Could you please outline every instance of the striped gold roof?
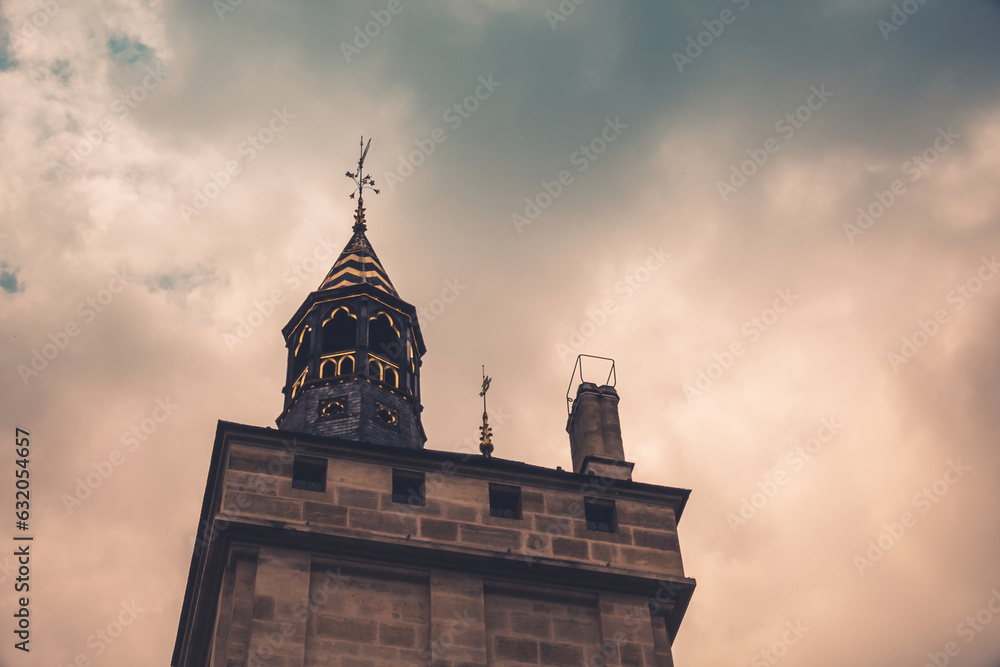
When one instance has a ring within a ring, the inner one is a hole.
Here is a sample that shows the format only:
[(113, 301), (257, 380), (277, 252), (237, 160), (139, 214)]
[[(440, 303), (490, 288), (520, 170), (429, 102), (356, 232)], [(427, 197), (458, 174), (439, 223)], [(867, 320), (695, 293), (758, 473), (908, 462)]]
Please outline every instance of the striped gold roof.
[(329, 290), (366, 283), (370, 284), (393, 296), (399, 296), (366, 236), (364, 227), (356, 225), (352, 237), (320, 286), (319, 290)]

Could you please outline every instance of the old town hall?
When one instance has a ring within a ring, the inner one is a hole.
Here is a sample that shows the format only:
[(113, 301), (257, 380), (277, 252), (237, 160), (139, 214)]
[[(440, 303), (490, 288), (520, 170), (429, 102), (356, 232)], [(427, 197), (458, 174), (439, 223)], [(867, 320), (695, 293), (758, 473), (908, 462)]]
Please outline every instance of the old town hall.
[(375, 184), (363, 171), (365, 150), (352, 177), (359, 188), (352, 237), (318, 288), (307, 296), (282, 331), (287, 347), (287, 369), (277, 429), (219, 421), (172, 661), (176, 667), (337, 666), (606, 665), (673, 666), (671, 647), (696, 584), (683, 570), (676, 528), (689, 494), (688, 490), (631, 481), (633, 464), (625, 460), (615, 387), (583, 381), (573, 393), (567, 426), (572, 472), (493, 457), (485, 412), (481, 455), (426, 449), (420, 390), (421, 359), (427, 350), (415, 308), (401, 298), (367, 237), (363, 194)]

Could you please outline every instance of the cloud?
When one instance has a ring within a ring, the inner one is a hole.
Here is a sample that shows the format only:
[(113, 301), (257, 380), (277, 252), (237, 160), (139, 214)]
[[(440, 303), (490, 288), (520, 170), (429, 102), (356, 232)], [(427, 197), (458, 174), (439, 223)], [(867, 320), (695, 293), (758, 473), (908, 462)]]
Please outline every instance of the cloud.
[[(280, 410), (286, 356), (279, 330), (330, 267), (317, 259), (348, 241), (352, 210), (348, 180), (361, 134), (374, 137), (367, 161), (383, 193), (366, 199), (370, 238), (400, 295), (419, 309), (428, 347), (422, 370), (423, 418), (431, 449), (453, 449), (478, 428), (482, 363), (494, 379), (489, 398), (510, 417), (494, 430), (495, 456), (555, 467), (569, 465), (564, 393), (574, 356), (559, 353), (587, 322), (606, 317), (576, 351), (616, 358), (625, 451), (641, 481), (694, 489), (679, 530), (686, 569), (700, 583), (675, 645), (676, 664), (745, 664), (780, 638), (787, 621), (810, 628), (783, 660), (812, 665), (917, 665), (954, 638), (956, 625), (985, 604), (995, 581), (998, 463), (995, 452), (999, 281), (969, 282), (998, 247), (1000, 139), (996, 3), (925, 3), (885, 39), (879, 28), (898, 2), (659, 4), (582, 3), (554, 27), (547, 16), (560, 2), (409, 3), (384, 26), (375, 17), (387, 4), (235, 3), (221, 17), (210, 2), (126, 3), (73, 0), (48, 13), (29, 1), (3, 4), (0, 117), (1, 288), (10, 295), (1, 313), (4, 413), (36, 436), (42, 572), (35, 602), (52, 641), (38, 648), (40, 661), (69, 663), (132, 597), (147, 609), (102, 658), (109, 665), (161, 663), (172, 646), (217, 418), (268, 426)], [(181, 406), (70, 515), (62, 502), (166, 398)], [(792, 471), (788, 457), (832, 417), (845, 426), (734, 534), (726, 518), (780, 471)], [(853, 562), (906, 510), (918, 521), (862, 576)], [(912, 499), (958, 459), (973, 469), (923, 514)], [(1000, 642), (993, 625), (962, 647), (961, 666), (992, 667)], [(225, 341), (265, 301), (274, 307), (232, 350)], [(670, 257), (625, 298), (626, 278), (638, 279), (653, 247)], [(214, 190), (210, 204), (186, 220), (181, 207)], [(526, 216), (527, 199), (540, 210), (518, 234), (511, 215)], [(771, 319), (779, 290), (801, 297)], [(685, 393), (702, 373), (711, 384), (696, 401)], [(276, 109), (294, 116), (280, 133), (268, 128)], [(628, 126), (610, 142), (601, 133), (617, 118)], [(833, 92), (818, 110), (809, 107), (812, 90)], [(744, 179), (724, 200), (718, 184)], [(246, 146), (270, 138), (250, 161)], [(390, 188), (385, 175), (412, 169)], [(43, 367), (24, 382), (18, 368)]]

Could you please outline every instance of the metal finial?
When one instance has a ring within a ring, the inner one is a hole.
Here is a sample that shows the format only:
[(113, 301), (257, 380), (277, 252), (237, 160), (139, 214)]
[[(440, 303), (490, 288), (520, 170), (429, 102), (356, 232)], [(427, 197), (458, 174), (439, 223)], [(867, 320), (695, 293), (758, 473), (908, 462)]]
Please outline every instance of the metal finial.
[(481, 433), (480, 440), (480, 450), (483, 455), (489, 459), (494, 449), (491, 438), (492, 434), (488, 421), (487, 402), (486, 395), (490, 386), (491, 378), (485, 374), (485, 367), (483, 364), (483, 378), (482, 389), (479, 395), (483, 397), (484, 405), (483, 424), (480, 428)]
[(377, 195), (379, 191), (375, 186), (375, 181), (370, 175), (364, 174), (363, 169), (364, 161), (371, 144), (371, 139), (369, 139), (366, 145), (362, 135), (360, 143), (360, 154), (357, 171), (353, 173), (348, 171), (345, 175), (354, 181), (357, 187), (357, 191), (350, 194), (350, 198), (354, 199), (356, 194), (358, 199), (357, 208), (355, 214), (355, 224), (353, 228), (355, 232), (364, 232), (366, 229), (363, 201), (363, 193), (366, 188), (372, 191)]

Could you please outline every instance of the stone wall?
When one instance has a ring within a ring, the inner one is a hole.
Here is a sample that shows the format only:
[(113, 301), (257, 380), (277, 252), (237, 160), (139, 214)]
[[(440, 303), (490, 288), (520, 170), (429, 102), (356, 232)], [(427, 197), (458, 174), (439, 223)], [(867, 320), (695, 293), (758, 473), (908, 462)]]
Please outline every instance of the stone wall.
[(363, 567), (344, 567), (317, 559), (313, 564), (309, 598), (311, 605), (306, 628), (305, 667), (333, 665), (377, 665), (423, 666), (430, 664), (429, 643), (431, 598), (428, 573), (395, 568)]
[(601, 631), (597, 594), (581, 595), (554, 594), (550, 591), (506, 590), (492, 590), (486, 594), (486, 628), (489, 665), (575, 665), (604, 664), (596, 656), (600, 655)]
[(550, 666), (586, 666), (673, 667), (663, 618), (645, 615), (645, 597), (529, 586), (445, 570), (422, 570), (340, 561), (298, 550), (262, 546), (257, 553), (243, 549), (231, 562), (228, 592), (220, 605), (212, 667), (370, 667), (389, 665), (395, 667)]
[[(380, 539), (406, 539), (465, 552), (488, 552), (522, 560), (556, 560), (662, 576), (684, 576), (673, 509), (669, 506), (626, 499), (594, 480), (590, 485), (585, 481), (572, 491), (545, 488), (537, 484), (521, 483), (522, 518), (518, 520), (490, 516), (489, 480), (463, 475), (458, 467), (447, 472), (431, 470), (426, 473), (426, 503), (423, 507), (400, 504), (392, 501), (392, 467), (359, 461), (330, 459), (325, 493), (292, 488), (291, 454), (234, 444), (225, 479), (223, 514), (246, 519), (276, 519), (332, 534)], [(614, 499), (617, 515), (617, 531), (612, 533), (589, 530), (584, 515), (584, 495)]]
[[(668, 634), (662, 617), (648, 617), (645, 597), (587, 589), (587, 571), (653, 579), (683, 577), (673, 507), (595, 484), (585, 477), (561, 477), (549, 488), (543, 475), (477, 474), (476, 467), (425, 462), (425, 505), (414, 506), (393, 502), (391, 463), (329, 457), (324, 492), (292, 488), (293, 455), (280, 449), (234, 444), (224, 467), (221, 519), (301, 536), (297, 543), (231, 545), (222, 579), (211, 667), (372, 667), (383, 665), (410, 667), (447, 667), (549, 665), (672, 667)], [(530, 585), (479, 572), (463, 572), (445, 563), (446, 552), (465, 559), (488, 557), (580, 570), (561, 584)], [(379, 544), (433, 547), (442, 559), (407, 568), (379, 561)], [(491, 516), (489, 488), (492, 479), (521, 489), (521, 519)], [(617, 517), (614, 533), (588, 529), (584, 515), (584, 495), (615, 501)], [(369, 563), (311, 546), (310, 540), (347, 537), (371, 543)], [(420, 470), (410, 459), (402, 469)]]

